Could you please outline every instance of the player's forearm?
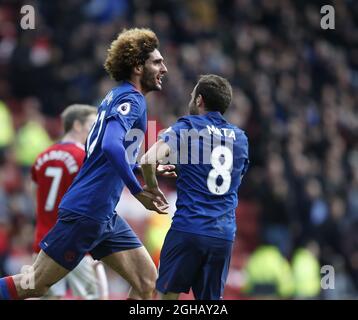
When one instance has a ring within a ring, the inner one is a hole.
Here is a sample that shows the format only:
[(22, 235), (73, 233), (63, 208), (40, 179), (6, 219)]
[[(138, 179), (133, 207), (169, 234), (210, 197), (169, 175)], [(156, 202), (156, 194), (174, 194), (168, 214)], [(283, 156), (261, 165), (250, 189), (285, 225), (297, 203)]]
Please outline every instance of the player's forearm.
[(158, 187), (158, 183), (156, 177), (156, 173), (157, 163), (161, 161), (168, 155), (170, 150), (168, 145), (164, 141), (160, 140), (154, 144), (141, 159), (140, 163), (144, 180), (146, 185), (150, 188), (154, 188)]
[(156, 178), (156, 165), (154, 164), (141, 164), (141, 168), (143, 177), (146, 185), (150, 188), (157, 188), (158, 186), (158, 182)]
[(108, 122), (102, 143), (102, 149), (107, 158), (114, 167), (121, 178), (132, 194), (140, 193), (142, 189), (131, 168), (127, 158), (126, 151), (123, 145), (123, 141), (125, 134), (124, 130), (118, 122), (114, 120)]

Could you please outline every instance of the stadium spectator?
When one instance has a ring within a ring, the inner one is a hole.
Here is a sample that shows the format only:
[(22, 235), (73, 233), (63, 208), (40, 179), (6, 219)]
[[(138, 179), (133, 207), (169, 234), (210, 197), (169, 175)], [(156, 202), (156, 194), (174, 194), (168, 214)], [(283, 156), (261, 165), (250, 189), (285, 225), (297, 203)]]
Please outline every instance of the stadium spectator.
[(40, 110), (40, 102), (36, 98), (32, 97), (26, 99), (23, 103), (23, 108), (25, 115), (24, 124), (19, 129), (16, 136), (15, 150), (18, 163), (25, 171), (30, 169), (38, 154), (51, 145), (52, 141), (47, 132), (44, 126), (45, 126), (44, 120)]
[(260, 299), (272, 299), (277, 297), (286, 299), (292, 297), (294, 293), (295, 285), (290, 264), (287, 260), (275, 246), (267, 244), (263, 244), (258, 246), (249, 258), (244, 268), (244, 277), (243, 292), (250, 297)]
[(319, 247), (317, 243), (313, 241), (308, 241), (304, 247), (299, 247), (294, 251), (293, 256), (291, 261), (292, 271), (294, 282), (294, 297), (301, 299), (312, 299), (320, 297), (321, 289), (321, 283), (320, 264), (318, 259), (319, 253)]

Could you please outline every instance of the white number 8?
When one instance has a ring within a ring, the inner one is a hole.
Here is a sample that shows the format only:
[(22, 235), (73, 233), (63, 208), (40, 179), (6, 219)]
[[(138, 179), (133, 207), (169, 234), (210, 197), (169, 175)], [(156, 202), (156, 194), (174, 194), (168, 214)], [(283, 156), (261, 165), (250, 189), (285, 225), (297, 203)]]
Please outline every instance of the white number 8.
[[(230, 189), (231, 181), (231, 170), (233, 163), (233, 156), (231, 151), (228, 147), (222, 146), (218, 146), (213, 149), (210, 160), (211, 164), (213, 168), (209, 173), (207, 181), (207, 185), (210, 192), (217, 195), (222, 195), (226, 193)], [(217, 179), (220, 175), (223, 180), (221, 186), (217, 185)], [(225, 161), (221, 162), (220, 159), (223, 155)]]

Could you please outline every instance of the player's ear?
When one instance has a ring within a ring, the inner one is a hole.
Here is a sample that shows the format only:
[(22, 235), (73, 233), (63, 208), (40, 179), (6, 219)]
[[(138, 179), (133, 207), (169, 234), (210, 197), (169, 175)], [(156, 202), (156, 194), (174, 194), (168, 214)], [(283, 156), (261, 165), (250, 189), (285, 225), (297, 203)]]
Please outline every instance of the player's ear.
[(203, 103), (203, 99), (201, 94), (200, 94), (196, 97), (195, 102), (197, 106), (199, 106)]
[(144, 66), (142, 65), (138, 65), (134, 67), (134, 73), (138, 75), (142, 74)]
[(78, 120), (75, 120), (73, 123), (73, 127), (72, 125), (73, 130), (77, 131), (77, 132), (81, 131), (82, 127), (82, 123)]

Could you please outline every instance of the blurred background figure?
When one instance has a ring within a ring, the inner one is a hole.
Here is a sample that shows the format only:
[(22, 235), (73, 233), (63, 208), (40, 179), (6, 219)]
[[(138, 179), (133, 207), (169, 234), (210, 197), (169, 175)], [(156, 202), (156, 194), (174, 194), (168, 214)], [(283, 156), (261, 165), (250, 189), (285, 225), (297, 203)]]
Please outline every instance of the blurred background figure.
[(34, 162), (38, 154), (51, 145), (52, 141), (49, 136), (44, 126), (45, 126), (43, 115), (40, 111), (40, 103), (37, 98), (30, 97), (23, 100), (23, 106), (24, 116), (23, 123), (17, 133), (15, 145), (16, 159), (25, 172), (26, 173), (30, 168)]
[(243, 288), (243, 293), (246, 293), (250, 297), (258, 299), (269, 299), (280, 298), (287, 299), (292, 297), (294, 292), (294, 281), (291, 268), (289, 263), (287, 260), (275, 246), (268, 244), (263, 244), (256, 248), (249, 258), (244, 269), (245, 281)]
[(157, 268), (159, 265), (159, 261), (161, 249), (163, 245), (165, 237), (170, 227), (171, 222), (171, 218), (167, 215), (163, 215), (151, 214), (148, 220), (147, 228), (146, 228), (144, 236), (144, 244), (152, 258)]
[(6, 148), (10, 146), (13, 143), (15, 135), (13, 124), (12, 116), (6, 104), (4, 104), (1, 100), (0, 103), (0, 121), (2, 124), (2, 128), (0, 134), (0, 161), (4, 161), (4, 155)]
[[(2, 0), (0, 7), (0, 276), (17, 273), (22, 264), (31, 261), (31, 243), (34, 221), (34, 206), (29, 187), (28, 167), (38, 150), (58, 139), (62, 133), (59, 117), (65, 106), (75, 103), (98, 105), (99, 98), (115, 84), (107, 78), (102, 65), (108, 45), (124, 27), (149, 27), (158, 34), (169, 72), (161, 91), (148, 98), (148, 119), (154, 121), (157, 132), (166, 128), (185, 112), (191, 89), (199, 74), (215, 73), (227, 78), (233, 85), (233, 105), (225, 118), (246, 131), (250, 144), (250, 168), (240, 191), (240, 205), (237, 211), (238, 229), (224, 298), (235, 299), (243, 297), (244, 271), (257, 249), (262, 245), (260, 238), (268, 239), (276, 255), (285, 258), (293, 284), (285, 296), (292, 298), (358, 298), (358, 53), (358, 2), (346, 0), (329, 1), (335, 7), (335, 30), (322, 30), (320, 26), (320, 8), (328, 1), (260, 0), (163, 1), (109, 0), (104, 1), (70, 0), (56, 1), (32, 0), (36, 13), (35, 30), (21, 30), (20, 25), (20, 7), (30, 2), (21, 0)], [(144, 242), (151, 246), (154, 230), (163, 230), (155, 223), (148, 223), (152, 215), (136, 206), (134, 197), (124, 194), (121, 200), (130, 213), (125, 215)], [(316, 271), (325, 265), (333, 265), (336, 271), (335, 288), (318, 291), (317, 280), (323, 276)], [(297, 287), (302, 261), (308, 261), (310, 277), (308, 288)], [(125, 297), (126, 286), (117, 279), (110, 283), (112, 298)], [(162, 177), (160, 185), (175, 200), (174, 182)], [(152, 252), (154, 260), (160, 246), (159, 236)], [(271, 297), (283, 297), (277, 289)], [(315, 243), (313, 252), (310, 243)]]
[(294, 281), (294, 297), (301, 299), (314, 299), (320, 297), (321, 289), (321, 284), (320, 263), (318, 259), (319, 253), (319, 248), (318, 244), (314, 241), (307, 241), (306, 245), (296, 248), (293, 254), (292, 261), (292, 270)]

